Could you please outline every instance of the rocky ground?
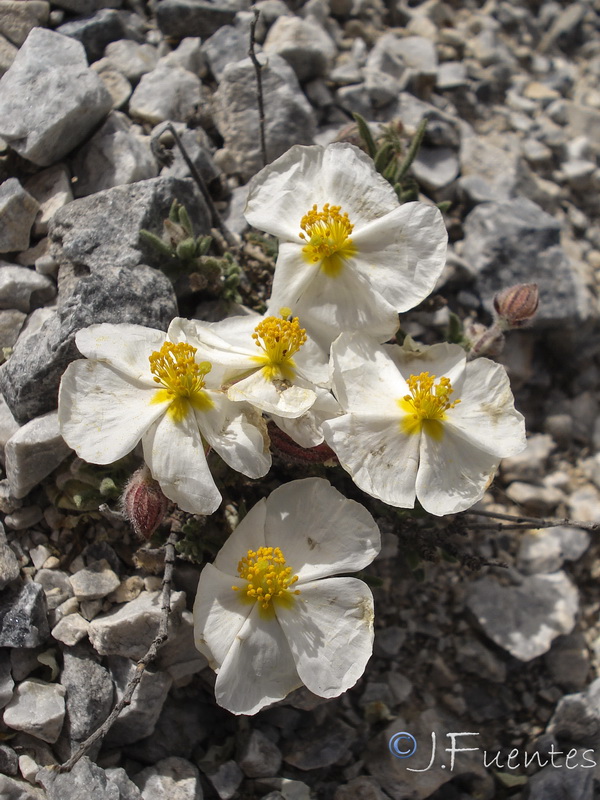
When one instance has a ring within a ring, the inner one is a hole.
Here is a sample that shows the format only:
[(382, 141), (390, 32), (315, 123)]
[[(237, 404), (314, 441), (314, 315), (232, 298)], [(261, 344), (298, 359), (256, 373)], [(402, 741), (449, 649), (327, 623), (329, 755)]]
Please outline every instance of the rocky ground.
[[(63, 762), (109, 713), (155, 633), (159, 612), (161, 551), (141, 549), (125, 525), (97, 512), (100, 501), (113, 503), (136, 457), (108, 470), (82, 465), (60, 439), (56, 417), (57, 389), (64, 367), (77, 356), (73, 335), (89, 323), (130, 321), (164, 329), (176, 314), (215, 320), (240, 302), (259, 310), (269, 292), (274, 244), (247, 231), (242, 213), (248, 180), (261, 166), (254, 67), (247, 57), (252, 12), (243, 0), (157, 0), (0, 0), (0, 344), (5, 362), (0, 369), (0, 455), (6, 476), (0, 483), (0, 505), (5, 515), (0, 552), (0, 797), (10, 800), (196, 800), (200, 798), (456, 800), (595, 798), (600, 754), (598, 533), (568, 524), (539, 530), (474, 516), (451, 520), (411, 519), (364, 497), (341, 470), (299, 466), (279, 457), (269, 477), (256, 484), (217, 465), (225, 508), (205, 522), (178, 518), (182, 541), (175, 576), (171, 637), (132, 701), (104, 740), (68, 774), (40, 773), (40, 767)], [(600, 271), (600, 7), (594, 2), (383, 3), (379, 0), (309, 0), (304, 5), (260, 0), (256, 37), (264, 88), (268, 157), (273, 159), (295, 143), (325, 143), (346, 135), (355, 111), (373, 123), (392, 124), (407, 143), (425, 117), (428, 132), (411, 172), (424, 198), (449, 205), (445, 215), (452, 246), (435, 297), (402, 319), (403, 330), (428, 343), (442, 339), (452, 312), (467, 321), (487, 323), (495, 291), (517, 282), (537, 282), (541, 307), (531, 328), (510, 332), (502, 355), (530, 435), (527, 451), (506, 461), (479, 509), (592, 522), (600, 518), (600, 307), (597, 300)], [(214, 554), (239, 513), (280, 483), (307, 474), (325, 474), (342, 492), (367, 504), (380, 522), (385, 548), (367, 574), (376, 598), (376, 648), (363, 679), (343, 697), (326, 702), (302, 690), (253, 718), (235, 717), (215, 706), (211, 686), (215, 677), (192, 645), (190, 610), (201, 562)], [(234, 264), (217, 244), (192, 270), (139, 236), (142, 228), (160, 237), (173, 198), (186, 205), (196, 236), (208, 234), (216, 222), (165, 126), (171, 121), (237, 241)], [(401, 731), (414, 735), (419, 750), (409, 759), (394, 758), (387, 743)]]

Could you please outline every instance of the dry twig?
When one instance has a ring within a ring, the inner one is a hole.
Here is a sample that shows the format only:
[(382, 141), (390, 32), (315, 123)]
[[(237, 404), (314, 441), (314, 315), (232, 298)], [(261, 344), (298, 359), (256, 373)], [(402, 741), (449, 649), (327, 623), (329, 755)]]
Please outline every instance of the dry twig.
[[(473, 515), (508, 521), (513, 524), (506, 526), (502, 528), (547, 528), (561, 526), (579, 528), (592, 531), (600, 530), (600, 522), (590, 522), (573, 520), (568, 518), (539, 518), (522, 515), (518, 516), (496, 512), (480, 510), (470, 511), (464, 511), (464, 515)], [(486, 527), (483, 523), (477, 527)]]
[(262, 68), (255, 54), (255, 31), (260, 13), (258, 9), (253, 10), (254, 15), (250, 29), (250, 45), (248, 53), (251, 60), (255, 68), (257, 84), (257, 100), (259, 115), (259, 131), (261, 152), (263, 167), (267, 165), (266, 137), (265, 136), (265, 122), (264, 103), (261, 68)]

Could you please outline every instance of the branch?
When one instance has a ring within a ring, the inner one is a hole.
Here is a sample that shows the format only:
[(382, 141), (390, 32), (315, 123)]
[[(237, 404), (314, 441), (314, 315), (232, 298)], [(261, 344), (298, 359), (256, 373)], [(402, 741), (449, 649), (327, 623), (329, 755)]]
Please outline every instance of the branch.
[(94, 744), (106, 735), (124, 708), (130, 704), (135, 691), (141, 680), (146, 667), (155, 659), (160, 649), (168, 639), (168, 623), (171, 610), (171, 587), (173, 571), (175, 560), (175, 546), (178, 537), (177, 533), (172, 532), (169, 536), (165, 545), (165, 565), (162, 585), (161, 608), (161, 617), (156, 635), (145, 655), (137, 663), (135, 673), (129, 682), (121, 699), (114, 707), (107, 719), (82, 743), (77, 751), (66, 762), (54, 768), (58, 773), (69, 772), (75, 765), (90, 749)]
[(213, 226), (220, 230), (225, 240), (230, 248), (237, 249), (237, 242), (222, 220), (219, 213), (216, 208), (204, 180), (195, 165), (190, 158), (179, 136), (172, 123), (168, 122), (165, 127), (173, 136), (176, 144), (193, 178), (198, 186), (209, 209)]
[[(487, 517), (494, 519), (505, 520), (514, 523), (518, 527), (550, 528), (559, 526), (574, 527), (593, 531), (600, 530), (600, 522), (590, 522), (573, 520), (568, 518), (540, 518), (525, 516), (518, 516), (495, 512), (479, 510), (475, 511), (465, 511), (463, 515), (473, 515)], [(505, 527), (513, 527), (512, 525)]]
[(253, 11), (254, 14), (250, 29), (250, 45), (248, 53), (255, 69), (257, 85), (257, 99), (259, 115), (259, 130), (261, 153), (264, 168), (267, 164), (267, 157), (265, 131), (265, 118), (261, 66), (255, 54), (255, 31), (260, 13), (256, 7)]

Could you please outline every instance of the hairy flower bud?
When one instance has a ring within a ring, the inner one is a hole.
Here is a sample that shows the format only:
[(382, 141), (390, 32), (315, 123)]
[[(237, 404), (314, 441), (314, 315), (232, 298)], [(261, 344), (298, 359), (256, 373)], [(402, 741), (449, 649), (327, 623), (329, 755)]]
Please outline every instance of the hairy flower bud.
[(498, 320), (501, 326), (508, 329), (523, 327), (536, 313), (539, 302), (539, 293), (537, 284), (516, 284), (496, 294), (493, 301), (495, 310), (498, 316)]
[(145, 464), (132, 475), (124, 491), (121, 501), (123, 513), (132, 526), (136, 535), (148, 541), (164, 518), (170, 501), (164, 495), (157, 481), (153, 479), (147, 466)]
[(295, 463), (324, 463), (328, 462), (337, 463), (337, 458), (334, 452), (325, 442), (310, 448), (303, 448), (271, 421), (268, 425), (268, 429), (272, 447), (281, 456), (288, 461)]

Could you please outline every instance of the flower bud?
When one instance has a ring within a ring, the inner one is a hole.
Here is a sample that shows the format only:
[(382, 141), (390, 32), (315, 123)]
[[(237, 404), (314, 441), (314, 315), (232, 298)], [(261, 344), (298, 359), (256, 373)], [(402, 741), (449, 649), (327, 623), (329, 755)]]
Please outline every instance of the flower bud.
[(537, 284), (517, 284), (496, 294), (493, 301), (495, 310), (498, 316), (498, 320), (502, 327), (509, 329), (523, 327), (536, 313), (539, 302), (539, 293)]
[(337, 462), (337, 458), (335, 454), (325, 442), (310, 448), (303, 448), (271, 421), (268, 424), (268, 430), (273, 449), (287, 460), (296, 463), (314, 463)]
[(124, 491), (121, 501), (123, 513), (132, 526), (135, 533), (139, 538), (149, 540), (152, 535), (164, 518), (170, 502), (163, 493), (158, 482), (153, 479), (147, 466), (145, 464), (132, 475)]

